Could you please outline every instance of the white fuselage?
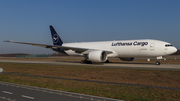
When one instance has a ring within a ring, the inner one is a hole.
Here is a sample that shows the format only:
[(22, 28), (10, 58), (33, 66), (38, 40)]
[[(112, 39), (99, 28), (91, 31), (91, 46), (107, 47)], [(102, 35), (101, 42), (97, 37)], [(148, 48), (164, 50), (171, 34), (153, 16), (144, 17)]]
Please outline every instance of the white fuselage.
[[(111, 41), (107, 41), (93, 42), (69, 43), (65, 43), (61, 46), (75, 47), (79, 48), (78, 47), (90, 49), (100, 50), (113, 51), (113, 53), (109, 54), (108, 53), (108, 57), (155, 57), (168, 55), (173, 53), (177, 51), (177, 49), (169, 43), (167, 42), (156, 40), (146, 39), (142, 39), (144, 40), (127, 40)], [(81, 54), (75, 53), (74, 51), (70, 50), (66, 51), (65, 52), (69, 55), (83, 55)]]

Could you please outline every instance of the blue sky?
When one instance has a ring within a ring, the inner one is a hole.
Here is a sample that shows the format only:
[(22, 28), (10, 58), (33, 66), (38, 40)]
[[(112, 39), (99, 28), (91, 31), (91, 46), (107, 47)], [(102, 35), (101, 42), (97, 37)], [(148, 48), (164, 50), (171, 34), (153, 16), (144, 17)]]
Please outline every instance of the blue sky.
[[(170, 42), (180, 50), (180, 40), (179, 42), (180, 34), (180, 0), (1, 0), (0, 3), (0, 40), (10, 40), (17, 41), (38, 43), (45, 44), (52, 44), (52, 41), (49, 28), (49, 25), (53, 25), (56, 30), (60, 35), (62, 39), (65, 43), (70, 42), (102, 41), (119, 40), (142, 39), (155, 39)], [(11, 53), (19, 53), (40, 54), (44, 54), (55, 53), (48, 49), (41, 48), (33, 46), (16, 44), (10, 43), (5, 43), (1, 41), (0, 44), (0, 54)]]

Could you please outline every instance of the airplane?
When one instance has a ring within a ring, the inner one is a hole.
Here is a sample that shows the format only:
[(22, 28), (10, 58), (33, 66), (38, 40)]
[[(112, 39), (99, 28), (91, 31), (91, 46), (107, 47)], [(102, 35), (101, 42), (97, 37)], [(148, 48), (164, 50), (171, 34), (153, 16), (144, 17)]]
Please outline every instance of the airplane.
[(50, 45), (31, 43), (22, 42), (8, 41), (3, 41), (6, 42), (17, 43), (21, 44), (25, 44), (42, 47), (48, 48), (53, 50), (57, 52), (63, 53), (69, 55), (79, 55), (84, 56), (84, 60), (81, 61), (81, 63), (91, 64), (93, 62), (102, 62), (107, 63), (109, 62), (108, 58), (111, 57), (116, 57), (124, 61), (132, 61), (137, 57), (156, 57), (157, 61), (155, 64), (158, 65), (160, 65), (160, 60), (163, 59), (163, 56), (169, 55), (174, 53), (178, 50), (174, 46), (167, 42), (162, 41), (158, 40), (149, 39), (131, 40), (104, 41), (92, 42), (86, 42), (68, 43), (64, 43), (52, 25), (49, 25), (53, 42), (54, 45)]

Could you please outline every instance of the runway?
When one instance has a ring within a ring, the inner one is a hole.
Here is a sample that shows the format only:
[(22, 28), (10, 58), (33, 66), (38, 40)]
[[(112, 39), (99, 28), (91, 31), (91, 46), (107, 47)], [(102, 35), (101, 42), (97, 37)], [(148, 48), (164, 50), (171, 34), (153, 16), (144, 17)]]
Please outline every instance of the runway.
[(108, 98), (95, 96), (88, 95), (75, 93), (68, 92), (56, 90), (42, 88), (29, 86), (17, 84), (12, 83), (2, 82), (0, 80), (0, 100), (3, 101), (36, 101), (122, 101), (124, 100), (120, 100)]
[(79, 62), (70, 62), (54, 61), (33, 61), (17, 60), (10, 60), (0, 59), (0, 62), (7, 63), (20, 63), (35, 64), (41, 64), (56, 65), (77, 66), (95, 67), (99, 67), (114, 68), (119, 68), (134, 69), (143, 69), (158, 70), (173, 70), (180, 71), (180, 64), (163, 64), (159, 65), (151, 64), (139, 64), (135, 63), (133, 64), (129, 64), (113, 63), (100, 63), (86, 64), (82, 64)]

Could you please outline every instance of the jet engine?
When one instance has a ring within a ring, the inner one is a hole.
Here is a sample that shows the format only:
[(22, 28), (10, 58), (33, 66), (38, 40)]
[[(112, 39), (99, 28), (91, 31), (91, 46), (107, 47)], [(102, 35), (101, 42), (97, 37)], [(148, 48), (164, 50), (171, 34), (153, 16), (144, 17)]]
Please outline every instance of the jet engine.
[(123, 61), (134, 61), (135, 58), (133, 57), (118, 57)]
[(93, 50), (95, 51), (91, 51), (88, 55), (88, 59), (95, 62), (105, 62), (107, 59), (107, 53), (105, 51), (97, 50)]

